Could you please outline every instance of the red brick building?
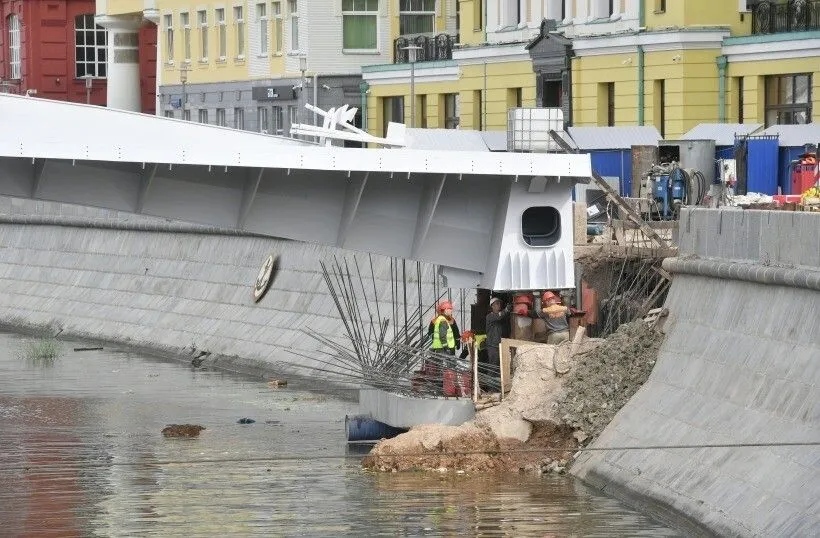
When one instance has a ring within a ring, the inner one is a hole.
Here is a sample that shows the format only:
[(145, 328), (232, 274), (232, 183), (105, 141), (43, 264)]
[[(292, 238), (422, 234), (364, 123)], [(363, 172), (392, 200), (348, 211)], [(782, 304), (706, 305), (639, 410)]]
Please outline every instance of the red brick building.
[[(107, 101), (107, 77), (109, 49), (108, 31), (95, 23), (96, 2), (92, 0), (0, 0), (0, 92), (23, 94), (30, 90), (36, 90), (36, 97), (85, 103), (88, 96), (92, 104), (105, 106)], [(156, 90), (156, 26), (147, 21), (139, 33), (140, 92), (143, 112), (154, 114)], [(86, 77), (91, 78), (91, 91), (87, 96)]]

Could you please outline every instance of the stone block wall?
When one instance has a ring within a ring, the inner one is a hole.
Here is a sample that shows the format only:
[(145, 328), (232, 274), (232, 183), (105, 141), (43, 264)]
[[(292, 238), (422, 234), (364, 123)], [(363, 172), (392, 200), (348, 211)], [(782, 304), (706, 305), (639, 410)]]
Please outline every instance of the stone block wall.
[[(599, 448), (720, 444), (747, 444), (743, 447), (630, 450), (583, 453), (573, 466), (574, 475), (694, 535), (713, 534), (732, 536), (811, 536), (820, 528), (820, 446), (763, 446), (759, 444), (820, 442), (820, 289), (816, 285), (820, 264), (820, 216), (787, 212), (697, 210), (682, 214), (680, 258), (728, 268), (723, 279), (714, 276), (718, 271), (698, 271), (698, 263), (665, 263), (664, 267), (677, 271), (665, 305), (670, 312), (660, 357), (648, 381), (618, 414), (594, 445)], [(780, 272), (788, 278), (770, 279), (765, 277)]]
[[(294, 363), (323, 367), (328, 349), (302, 332), (305, 328), (349, 346), (342, 321), (321, 274), (319, 260), (348, 259), (353, 270), (353, 252), (278, 239), (251, 236), (160, 219), (56, 203), (0, 198), (0, 324), (11, 327), (62, 327), (64, 334), (121, 343), (158, 352), (177, 354), (189, 345), (221, 356), (226, 368), (287, 370)], [(372, 256), (380, 317), (393, 317), (389, 257)], [(259, 270), (268, 253), (280, 254), (281, 270), (264, 299), (254, 304), (251, 292)], [(422, 301), (425, 306), (434, 302), (432, 265), (421, 265)], [(377, 312), (368, 256), (356, 254), (365, 277), (363, 282), (375, 318)], [(413, 311), (418, 303), (416, 263), (407, 261), (409, 311)], [(473, 294), (465, 293), (464, 303), (473, 302)], [(458, 302), (462, 295), (453, 289), (453, 299)], [(403, 293), (399, 287), (398, 303), (403, 303)], [(399, 318), (403, 321), (403, 306), (399, 307)]]

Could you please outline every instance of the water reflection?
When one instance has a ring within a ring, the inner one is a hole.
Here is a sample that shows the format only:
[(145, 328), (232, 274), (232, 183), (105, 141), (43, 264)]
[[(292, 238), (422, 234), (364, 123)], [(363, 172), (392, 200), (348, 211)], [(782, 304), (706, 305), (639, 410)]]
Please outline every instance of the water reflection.
[[(315, 536), (429, 535), (520, 536), (672, 536), (672, 532), (567, 477), (372, 474), (362, 471), (356, 458), (345, 459), (343, 415), (357, 412), (354, 403), (308, 393), (292, 382), (287, 389), (271, 389), (260, 381), (119, 352), (66, 353), (47, 368), (20, 359), (15, 351), (22, 339), (0, 333), (0, 526), (0, 534), (18, 536), (212, 536), (216, 535)], [(197, 439), (164, 439), (159, 431), (168, 423), (193, 423), (207, 426)], [(236, 424), (240, 417), (254, 417), (256, 424)]]

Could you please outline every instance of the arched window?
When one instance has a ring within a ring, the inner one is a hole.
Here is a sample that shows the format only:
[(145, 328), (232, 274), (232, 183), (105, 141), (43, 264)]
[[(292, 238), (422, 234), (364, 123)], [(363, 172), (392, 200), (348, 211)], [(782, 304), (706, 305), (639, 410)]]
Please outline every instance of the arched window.
[(85, 15), (80, 15), (75, 18), (75, 66), (76, 78), (82, 78), (87, 76), (102, 78), (106, 78), (107, 33), (103, 28), (95, 24), (93, 13)]
[(8, 46), (9, 50), (9, 71), (10, 79), (15, 80), (21, 79), (21, 35), (20, 20), (17, 15), (12, 14), (7, 17), (7, 25), (9, 36)]

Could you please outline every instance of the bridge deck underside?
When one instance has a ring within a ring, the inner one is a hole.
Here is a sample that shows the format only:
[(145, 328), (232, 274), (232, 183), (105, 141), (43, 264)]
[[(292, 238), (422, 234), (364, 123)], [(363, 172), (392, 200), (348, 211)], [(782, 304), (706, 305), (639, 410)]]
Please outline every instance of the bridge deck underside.
[(421, 260), (478, 272), (485, 271), (496, 212), (505, 208), (509, 181), (499, 176), (453, 176), (426, 174), (398, 174), (203, 166), (9, 158), (0, 158), (0, 194), (101, 207), (234, 229), (298, 240)]

